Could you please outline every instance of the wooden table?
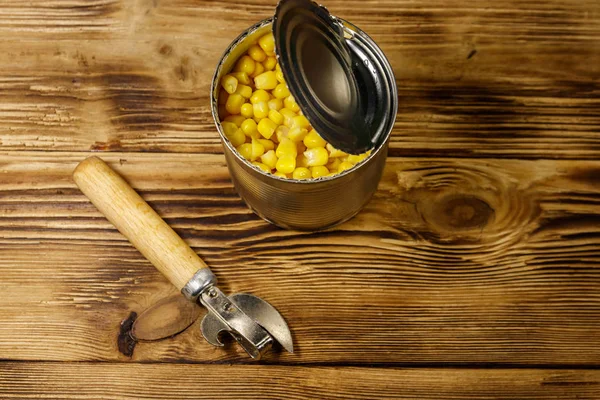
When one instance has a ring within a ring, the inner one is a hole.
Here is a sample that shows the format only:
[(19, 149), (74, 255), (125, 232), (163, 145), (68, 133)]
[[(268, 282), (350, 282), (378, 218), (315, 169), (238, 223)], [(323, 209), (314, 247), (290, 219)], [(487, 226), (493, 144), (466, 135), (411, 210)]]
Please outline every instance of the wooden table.
[[(209, 109), (209, 83), (220, 54), (237, 34), (255, 22), (273, 14), (275, 1), (251, 0), (236, 3), (208, 0), (3, 0), (0, 7), (0, 398), (90, 399), (109, 398), (295, 399), (390, 398), (417, 399), (600, 399), (600, 249), (600, 3), (596, 0), (327, 0), (330, 11), (364, 28), (380, 45), (392, 62), (399, 87), (399, 111), (383, 179), (371, 203), (352, 221), (325, 232), (310, 234), (280, 230), (252, 215), (233, 190)], [(94, 151), (119, 171), (211, 266), (227, 292), (251, 292), (269, 300), (289, 321), (295, 340), (296, 354), (271, 354), (259, 363), (251, 363), (236, 345), (216, 350), (202, 339), (197, 323), (183, 333), (158, 343), (138, 343), (131, 358), (117, 351), (119, 324), (176, 290), (113, 228), (76, 188), (70, 176), (74, 166)]]

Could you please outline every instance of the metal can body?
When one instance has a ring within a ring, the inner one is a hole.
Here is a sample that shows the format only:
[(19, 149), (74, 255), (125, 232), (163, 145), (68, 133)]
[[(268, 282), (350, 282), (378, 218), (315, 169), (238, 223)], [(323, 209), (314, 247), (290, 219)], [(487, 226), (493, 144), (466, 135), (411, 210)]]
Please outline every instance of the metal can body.
[[(349, 219), (358, 213), (369, 200), (376, 190), (382, 174), (385, 163), (389, 138), (397, 111), (397, 95), (394, 99), (393, 108), (390, 113), (389, 129), (383, 142), (375, 148), (367, 159), (353, 168), (334, 176), (321, 178), (314, 180), (291, 180), (282, 178), (263, 172), (241, 157), (225, 136), (218, 115), (218, 96), (221, 77), (230, 71), (238, 58), (246, 51), (252, 43), (271, 29), (272, 19), (267, 19), (253, 26), (243, 33), (229, 46), (217, 67), (213, 80), (211, 98), (213, 116), (223, 144), (226, 159), (233, 183), (238, 193), (250, 208), (263, 219), (283, 228), (301, 230), (320, 230), (336, 225)], [(370, 38), (357, 28), (347, 24), (360, 36), (361, 42), (371, 54), (375, 52), (385, 67), (386, 79), (390, 80), (395, 90), (395, 82), (392, 70), (382, 52)]]

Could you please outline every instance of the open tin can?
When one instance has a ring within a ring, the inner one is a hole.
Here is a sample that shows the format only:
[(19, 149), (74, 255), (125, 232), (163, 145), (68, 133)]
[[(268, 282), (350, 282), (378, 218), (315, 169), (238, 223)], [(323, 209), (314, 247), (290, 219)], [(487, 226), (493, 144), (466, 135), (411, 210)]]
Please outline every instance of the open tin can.
[[(227, 164), (236, 190), (249, 207), (263, 219), (283, 228), (301, 230), (320, 230), (342, 223), (357, 214), (365, 205), (376, 190), (385, 164), (389, 139), (397, 113), (397, 89), (392, 68), (382, 51), (368, 35), (352, 24), (329, 14), (326, 9), (308, 0), (281, 0), (274, 17), (262, 21), (249, 28), (231, 43), (218, 64), (211, 86), (211, 103), (212, 113), (223, 144)], [(276, 46), (276, 56), (288, 86), (302, 112), (320, 135), (335, 147), (351, 154), (356, 154), (371, 150), (371, 154), (359, 164), (336, 175), (306, 180), (285, 179), (265, 172), (241, 156), (225, 135), (218, 113), (218, 98), (221, 78), (232, 70), (236, 62), (258, 38), (273, 30)]]

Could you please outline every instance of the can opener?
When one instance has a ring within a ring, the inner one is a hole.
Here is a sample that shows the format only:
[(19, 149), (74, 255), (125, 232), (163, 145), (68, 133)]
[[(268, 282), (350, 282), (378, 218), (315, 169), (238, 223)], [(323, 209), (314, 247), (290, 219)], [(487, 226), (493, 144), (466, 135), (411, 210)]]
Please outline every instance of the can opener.
[(250, 294), (240, 293), (227, 296), (216, 286), (217, 280), (215, 276), (203, 261), (130, 186), (127, 182), (98, 157), (92, 156), (81, 162), (72, 173), (75, 183), (97, 208), (153, 265), (175, 285), (188, 300), (203, 305), (208, 311), (201, 323), (201, 330), (205, 339), (214, 346), (222, 346), (221, 333), (228, 332), (252, 358), (257, 359), (276, 342), (289, 352), (293, 353), (293, 343), (290, 331), (284, 319), (274, 307), (260, 298)]

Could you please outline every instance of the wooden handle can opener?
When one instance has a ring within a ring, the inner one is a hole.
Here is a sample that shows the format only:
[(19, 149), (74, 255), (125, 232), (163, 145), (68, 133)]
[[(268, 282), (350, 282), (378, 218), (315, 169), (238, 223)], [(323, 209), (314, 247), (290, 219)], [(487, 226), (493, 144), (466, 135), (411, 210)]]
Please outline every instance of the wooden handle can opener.
[(130, 186), (127, 182), (99, 158), (94, 156), (86, 159), (77, 166), (73, 174), (74, 181), (96, 207), (153, 265), (175, 285), (188, 300), (202, 304), (208, 311), (201, 323), (202, 334), (209, 343), (215, 346), (223, 346), (220, 336), (224, 332), (229, 333), (253, 359), (258, 359), (275, 341), (288, 351), (293, 353), (293, 344), (290, 331), (285, 321), (276, 309), (267, 302), (253, 295), (240, 293), (227, 296), (216, 286), (217, 279), (210, 269), (198, 256)]

